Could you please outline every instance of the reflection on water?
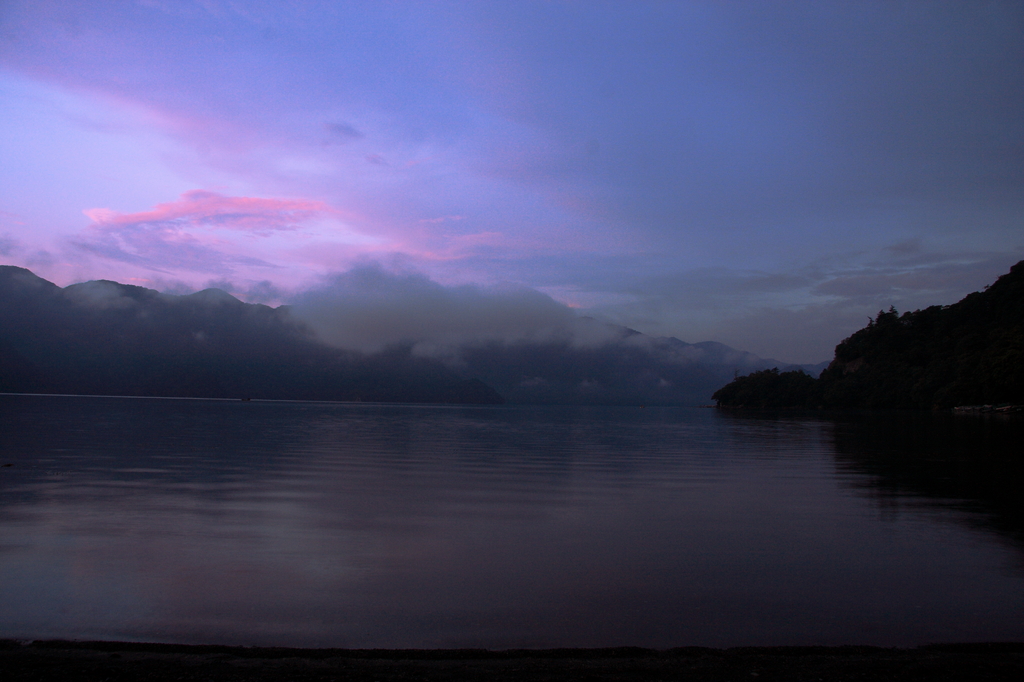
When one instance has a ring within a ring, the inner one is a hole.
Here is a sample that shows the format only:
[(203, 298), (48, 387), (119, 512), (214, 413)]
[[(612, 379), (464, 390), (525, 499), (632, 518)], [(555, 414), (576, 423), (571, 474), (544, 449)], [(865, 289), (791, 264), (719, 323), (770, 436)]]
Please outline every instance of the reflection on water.
[(963, 518), (970, 523), (997, 531), (1024, 550), (1024, 426), (1019, 416), (928, 414), (904, 415), (891, 414), (873, 418), (851, 418), (835, 428), (835, 442), (839, 463), (850, 470), (870, 475), (859, 484), (871, 488), (883, 503), (896, 503), (909, 497), (916, 497), (930, 504), (976, 512)]
[(1020, 442), (1021, 424), (924, 415), (738, 416), (697, 409), (445, 407), (0, 396), (0, 470), (0, 637), (48, 637), (353, 647), (533, 647), (635, 645), (648, 646), (833, 643), (913, 644), (934, 641), (1007, 640), (1024, 638), (1024, 572), (1021, 567), (1020, 462), (1010, 444)]
[(958, 521), (995, 531), (1024, 551), (1024, 443), (1024, 422), (1019, 415), (981, 414), (954, 415), (947, 412), (854, 412), (796, 413), (757, 411), (753, 412), (726, 412), (725, 416), (737, 421), (821, 421), (828, 425), (836, 461), (842, 474), (860, 474), (844, 477), (844, 481), (874, 498), (883, 510), (894, 511), (902, 506), (957, 509), (973, 513), (954, 517)]

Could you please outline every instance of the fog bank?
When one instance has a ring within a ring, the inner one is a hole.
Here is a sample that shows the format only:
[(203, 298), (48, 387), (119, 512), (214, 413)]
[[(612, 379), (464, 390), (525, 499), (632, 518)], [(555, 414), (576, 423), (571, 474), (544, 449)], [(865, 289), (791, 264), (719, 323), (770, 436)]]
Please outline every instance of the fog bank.
[(409, 345), (420, 355), (446, 354), (452, 349), (468, 344), (560, 341), (579, 346), (599, 344), (619, 338), (615, 330), (579, 317), (572, 309), (533, 289), (521, 287), (444, 286), (421, 274), (388, 272), (377, 264), (365, 264), (333, 276), (322, 286), (299, 294), (290, 307), (291, 314), (312, 329), (322, 341), (341, 348), (366, 352), (378, 352), (390, 346)]

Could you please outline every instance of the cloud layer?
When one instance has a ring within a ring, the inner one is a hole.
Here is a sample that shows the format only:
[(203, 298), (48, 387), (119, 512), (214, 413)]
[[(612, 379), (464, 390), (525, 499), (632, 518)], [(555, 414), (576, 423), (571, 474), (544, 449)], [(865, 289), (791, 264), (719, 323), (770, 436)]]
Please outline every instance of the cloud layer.
[[(270, 2), (242, 4), (224, 1), (66, 3), (53, 0), (8, 0), (0, 13), (0, 127), (11, 133), (0, 138), (0, 256), (63, 284), (93, 278), (197, 287), (212, 279), (238, 290), (300, 290), (365, 258), (423, 273), (445, 287), (513, 282), (648, 331), (693, 340), (714, 339), (794, 361), (820, 360), (866, 310), (950, 302), (985, 283), (1021, 254), (1024, 211), (1024, 7), (1019, 3), (898, 5), (883, 3), (488, 3)], [(758, 338), (752, 324), (790, 318), (794, 324), (768, 325)]]
[(336, 212), (323, 202), (304, 200), (284, 200), (244, 197), (226, 197), (210, 191), (194, 190), (182, 194), (178, 201), (158, 204), (153, 210), (131, 214), (123, 214), (107, 209), (89, 209), (83, 212), (92, 220), (95, 229), (106, 232), (148, 229), (179, 232), (189, 229), (221, 229), (236, 230), (266, 236), (273, 232), (298, 229), (300, 223), (322, 215)]
[[(672, 277), (654, 277), (639, 281), (628, 289), (632, 297), (628, 302), (594, 306), (590, 314), (655, 334), (679, 336), (688, 342), (712, 338), (761, 356), (796, 363), (830, 360), (836, 343), (860, 328), (879, 311), (894, 306), (901, 311), (951, 304), (991, 283), (1024, 256), (1024, 248), (1005, 253), (977, 252), (943, 253), (930, 252), (917, 245), (902, 244), (898, 249), (824, 260), (787, 273), (741, 272), (725, 269), (695, 271)], [(686, 328), (684, 336), (676, 330)]]
[[(93, 222), (75, 242), (79, 248), (106, 258), (146, 266), (160, 273), (188, 272), (233, 275), (239, 270), (278, 269), (282, 245), (295, 249), (304, 241), (319, 239), (346, 245), (370, 244), (374, 241), (349, 229), (341, 212), (323, 202), (300, 199), (276, 199), (252, 197), (231, 197), (208, 191), (194, 190), (184, 193), (177, 201), (158, 204), (152, 210), (126, 214), (103, 208), (88, 209), (83, 212)], [(288, 242), (280, 242), (281, 233), (287, 234)], [(242, 233), (241, 241), (232, 233)]]
[(599, 342), (613, 338), (611, 331), (595, 328), (581, 321), (573, 310), (542, 293), (523, 287), (444, 286), (419, 273), (392, 273), (372, 262), (335, 275), (322, 286), (297, 295), (291, 308), (292, 314), (312, 328), (322, 340), (339, 347), (373, 353), (394, 345), (408, 345), (421, 354), (446, 354), (459, 345), (496, 341), (508, 343), (520, 341), (567, 341), (579, 344)]

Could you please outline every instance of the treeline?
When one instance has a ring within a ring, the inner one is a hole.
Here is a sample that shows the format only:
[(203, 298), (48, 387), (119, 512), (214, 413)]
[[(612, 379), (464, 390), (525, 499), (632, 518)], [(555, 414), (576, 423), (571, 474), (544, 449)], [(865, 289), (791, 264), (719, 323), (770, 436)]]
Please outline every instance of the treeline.
[(1024, 403), (1024, 260), (983, 291), (970, 294), (958, 303), (900, 314), (893, 308), (880, 312), (868, 325), (836, 346), (835, 358), (816, 380), (798, 371), (767, 370), (740, 377), (714, 393), (713, 398), (722, 407), (888, 408), (933, 409), (962, 405)]

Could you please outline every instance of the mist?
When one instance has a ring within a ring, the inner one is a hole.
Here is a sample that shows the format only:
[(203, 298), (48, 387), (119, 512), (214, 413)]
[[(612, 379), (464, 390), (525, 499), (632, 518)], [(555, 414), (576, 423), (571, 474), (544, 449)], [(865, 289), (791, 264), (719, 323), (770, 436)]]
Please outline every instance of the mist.
[(595, 346), (622, 338), (615, 329), (578, 316), (571, 308), (534, 289), (514, 286), (485, 287), (474, 285), (445, 286), (422, 274), (388, 272), (378, 263), (360, 265), (331, 277), (321, 286), (304, 292), (294, 298), (290, 310), (292, 315), (312, 330), (321, 341), (343, 349), (372, 353), (396, 346), (410, 346), (418, 355), (446, 355), (461, 346), (488, 343), (566, 343), (573, 346)]
[(523, 287), (447, 286), (418, 273), (393, 272), (371, 262), (338, 274), (293, 298), (295, 304), (276, 308), (241, 301), (216, 287), (182, 296), (104, 280), (59, 287), (21, 268), (0, 266), (0, 392), (396, 402), (633, 405), (705, 405), (714, 392), (737, 375), (780, 364), (715, 342), (690, 344), (671, 337), (652, 337), (630, 328), (585, 316), (543, 293)]

